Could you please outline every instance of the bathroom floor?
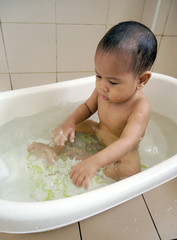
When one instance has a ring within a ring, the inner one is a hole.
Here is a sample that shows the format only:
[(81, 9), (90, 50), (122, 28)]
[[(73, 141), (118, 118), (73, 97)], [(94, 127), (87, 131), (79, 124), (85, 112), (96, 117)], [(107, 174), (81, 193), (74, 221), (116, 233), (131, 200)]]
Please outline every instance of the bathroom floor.
[(48, 232), (31, 234), (10, 234), (0, 233), (0, 240), (56, 240), (60, 239), (65, 240), (110, 240), (160, 240), (172, 240), (177, 239), (177, 178), (176, 178), (146, 193), (124, 203), (107, 211), (82, 221), (66, 227)]

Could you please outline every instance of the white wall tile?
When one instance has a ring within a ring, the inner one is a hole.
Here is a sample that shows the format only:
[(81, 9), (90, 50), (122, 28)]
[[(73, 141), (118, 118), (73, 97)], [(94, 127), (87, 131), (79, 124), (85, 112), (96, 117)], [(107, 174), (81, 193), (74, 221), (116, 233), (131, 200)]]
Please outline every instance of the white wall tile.
[(164, 33), (164, 35), (176, 35), (177, 37), (177, 0), (172, 0), (172, 2), (169, 14), (166, 25)]
[(11, 74), (12, 85), (13, 89), (17, 89), (31, 87), (40, 85), (44, 85), (54, 83), (56, 82), (56, 74), (54, 73), (50, 73), (34, 74), (31, 73), (27, 74)]
[(169, 75), (177, 78), (177, 69), (176, 65), (177, 61), (177, 37), (163, 37), (161, 42), (157, 57), (154, 67), (153, 71), (156, 72)]
[(8, 72), (7, 63), (5, 55), (4, 44), (3, 45), (2, 34), (0, 30), (0, 73), (4, 73)]
[(1, 0), (0, 3), (0, 11), (1, 21), (4, 22), (38, 22), (36, 23), (43, 22), (48, 23), (55, 22), (55, 0)]
[(58, 73), (58, 79), (59, 83), (61, 81), (73, 80), (86, 77), (95, 75), (95, 72), (79, 72), (75, 73), (69, 72), (71, 73), (67, 72), (69, 73)]
[(0, 74), (0, 92), (5, 91), (11, 90), (10, 82), (9, 75), (7, 74)]
[(58, 54), (57, 53), (58, 63), (58, 71), (94, 71), (94, 57), (96, 48), (98, 43), (105, 33), (105, 27), (103, 26), (95, 26), (87, 25), (83, 26), (79, 25), (75, 26), (68, 26), (62, 25), (64, 26), (58, 26), (57, 29)]
[(7, 56), (10, 70), (10, 72), (17, 72), (15, 73), (24, 72), (56, 72), (56, 49), (55, 30), (55, 26), (51, 24), (2, 24), (4, 36), (5, 41), (6, 45)]
[(57, 23), (61, 23), (84, 24), (105, 24), (106, 22), (107, 11), (108, 5), (108, 0), (80, 0), (68, 0), (60, 1), (62, 0), (57, 0), (56, 3), (56, 17)]
[(108, 17), (108, 24), (117, 24), (117, 23), (122, 21), (131, 20), (140, 21), (143, 11), (144, 1), (140, 0), (110, 0), (109, 10)]

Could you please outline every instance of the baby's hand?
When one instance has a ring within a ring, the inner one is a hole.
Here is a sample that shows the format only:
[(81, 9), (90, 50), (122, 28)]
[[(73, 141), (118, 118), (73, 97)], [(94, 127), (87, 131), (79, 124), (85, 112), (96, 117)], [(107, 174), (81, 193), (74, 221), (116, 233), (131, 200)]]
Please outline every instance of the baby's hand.
[(75, 125), (71, 119), (69, 117), (63, 124), (58, 127), (54, 129), (52, 137), (52, 141), (57, 145), (63, 145), (61, 146), (65, 145), (65, 144), (68, 140), (68, 139), (72, 142), (74, 142), (75, 134)]
[(90, 157), (85, 160), (84, 160), (76, 165), (71, 171), (70, 173), (70, 177), (73, 183), (79, 187), (81, 187), (84, 183), (84, 187), (87, 189), (89, 185), (90, 181), (95, 174), (99, 168), (94, 163), (92, 159), (93, 155), (92, 157)]

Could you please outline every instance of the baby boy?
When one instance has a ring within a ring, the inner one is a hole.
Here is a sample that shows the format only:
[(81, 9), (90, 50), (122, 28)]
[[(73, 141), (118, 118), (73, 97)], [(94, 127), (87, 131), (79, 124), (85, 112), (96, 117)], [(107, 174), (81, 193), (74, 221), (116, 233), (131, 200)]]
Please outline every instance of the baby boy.
[[(55, 157), (68, 140), (73, 142), (75, 137), (75, 132), (81, 132), (94, 134), (98, 138), (99, 142), (105, 146), (104, 149), (91, 156), (86, 157), (83, 161), (77, 164), (70, 172), (70, 177), (75, 185), (88, 188), (90, 180), (100, 168), (104, 168), (104, 174), (118, 181), (133, 175), (140, 171), (140, 159), (138, 151), (138, 146), (140, 141), (143, 137), (150, 117), (150, 105), (147, 99), (143, 93), (142, 89), (151, 77), (150, 69), (156, 57), (157, 49), (157, 42), (153, 33), (145, 26), (137, 22), (131, 21), (120, 23), (110, 29), (101, 40), (97, 47), (95, 55), (96, 86), (90, 97), (82, 104), (66, 119), (64, 123), (55, 129), (53, 133), (53, 137), (54, 147), (47, 146), (49, 150)], [(43, 145), (39, 146), (36, 142), (27, 148), (32, 153), (44, 147)], [(96, 112), (98, 113), (99, 123), (87, 119)], [(62, 131), (63, 135), (58, 137)], [(59, 151), (56, 150), (58, 145)]]

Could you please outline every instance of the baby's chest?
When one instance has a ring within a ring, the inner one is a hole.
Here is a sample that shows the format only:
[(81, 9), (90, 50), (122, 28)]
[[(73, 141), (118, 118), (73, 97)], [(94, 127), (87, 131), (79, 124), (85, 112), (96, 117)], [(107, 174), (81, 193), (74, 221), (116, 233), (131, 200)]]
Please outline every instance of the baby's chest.
[(121, 130), (124, 128), (127, 122), (128, 117), (130, 113), (129, 109), (125, 108), (127, 107), (122, 107), (112, 106), (108, 104), (107, 105), (103, 105), (100, 107), (98, 107), (98, 115), (101, 123), (105, 125), (114, 131)]

